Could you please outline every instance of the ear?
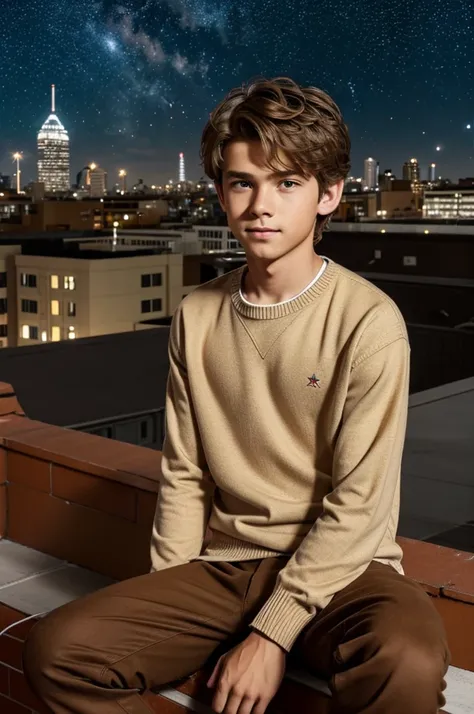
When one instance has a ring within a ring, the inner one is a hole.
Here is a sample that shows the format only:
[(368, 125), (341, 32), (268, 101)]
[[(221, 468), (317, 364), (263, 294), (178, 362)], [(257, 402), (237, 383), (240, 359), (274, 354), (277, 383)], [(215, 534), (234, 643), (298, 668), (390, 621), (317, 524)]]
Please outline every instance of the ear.
[(223, 188), (223, 184), (216, 181), (214, 181), (214, 184), (219, 201), (221, 207), (224, 212), (228, 212), (227, 211), (225, 203), (225, 198)]
[(322, 197), (319, 203), (317, 213), (323, 215), (327, 215), (335, 211), (340, 202), (344, 187), (344, 181), (342, 178), (340, 181), (328, 188)]

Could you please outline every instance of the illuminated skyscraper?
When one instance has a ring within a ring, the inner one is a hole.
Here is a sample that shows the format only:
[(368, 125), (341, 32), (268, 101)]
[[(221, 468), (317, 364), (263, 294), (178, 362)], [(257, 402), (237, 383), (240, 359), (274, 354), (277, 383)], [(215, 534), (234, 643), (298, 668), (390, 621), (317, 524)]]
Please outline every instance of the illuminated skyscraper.
[(70, 162), (68, 133), (55, 113), (55, 85), (52, 85), (52, 112), (46, 120), (38, 134), (38, 181), (44, 182), (46, 193), (62, 192), (70, 190)]
[(428, 181), (433, 182), (437, 181), (436, 180), (436, 164), (432, 162), (429, 166), (428, 173)]
[(420, 181), (420, 170), (418, 161), (416, 158), (412, 158), (409, 162), (405, 162), (403, 166), (403, 180), (408, 180), (414, 183)]
[(90, 193), (91, 197), (101, 197), (105, 195), (107, 191), (107, 174), (105, 170), (95, 165), (94, 168), (90, 170), (89, 174), (90, 182)]
[(184, 153), (182, 151), (179, 155), (179, 182), (184, 182), (186, 181), (185, 174)]
[(378, 178), (379, 164), (375, 159), (371, 158), (367, 158), (364, 162), (364, 188), (372, 192), (378, 185)]

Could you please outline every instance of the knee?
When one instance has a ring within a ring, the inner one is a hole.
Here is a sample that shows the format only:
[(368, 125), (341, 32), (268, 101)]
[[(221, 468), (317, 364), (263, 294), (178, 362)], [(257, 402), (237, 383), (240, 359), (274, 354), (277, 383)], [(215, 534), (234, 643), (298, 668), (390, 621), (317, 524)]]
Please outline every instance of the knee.
[(42, 682), (50, 677), (57, 665), (58, 659), (62, 657), (61, 650), (65, 647), (64, 643), (60, 644), (58, 634), (62, 630), (56, 625), (57, 619), (56, 613), (52, 613), (45, 618), (36, 623), (30, 632), (25, 642), (22, 655), (23, 663), (23, 670), (28, 681), (34, 690), (38, 692), (42, 690)]
[(81, 651), (84, 655), (85, 642), (84, 637), (84, 624), (79, 617), (75, 617), (73, 613), (68, 614), (67, 606), (52, 613), (37, 623), (30, 632), (24, 645), (22, 657), (25, 676), (33, 690), (41, 695), (50, 689), (55, 683), (64, 685), (68, 673), (80, 669), (80, 663), (76, 661)]
[(409, 634), (392, 635), (381, 647), (380, 655), (385, 675), (392, 675), (396, 673), (405, 683), (407, 687), (413, 686), (418, 689), (425, 687), (430, 690), (439, 688), (441, 684), (449, 663), (449, 653), (441, 640), (436, 647), (433, 643), (421, 642)]

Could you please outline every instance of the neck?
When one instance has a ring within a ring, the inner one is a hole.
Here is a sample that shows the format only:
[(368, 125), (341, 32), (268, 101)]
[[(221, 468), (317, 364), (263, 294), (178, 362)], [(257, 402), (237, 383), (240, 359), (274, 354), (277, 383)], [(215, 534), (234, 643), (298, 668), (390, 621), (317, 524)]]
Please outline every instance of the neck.
[(281, 260), (265, 264), (260, 260), (256, 260), (251, 256), (247, 256), (248, 271), (245, 276), (243, 290), (244, 297), (250, 302), (257, 304), (267, 305), (279, 303), (292, 298), (300, 293), (314, 278), (323, 264), (323, 259), (312, 250), (312, 254), (308, 257), (294, 256), (285, 255)]

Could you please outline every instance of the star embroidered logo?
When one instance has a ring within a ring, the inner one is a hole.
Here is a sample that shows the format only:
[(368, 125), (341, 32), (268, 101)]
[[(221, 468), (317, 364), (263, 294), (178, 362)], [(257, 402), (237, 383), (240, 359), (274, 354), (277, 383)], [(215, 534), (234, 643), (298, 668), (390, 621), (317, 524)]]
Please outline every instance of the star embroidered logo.
[(313, 375), (310, 377), (308, 377), (309, 382), (308, 382), (307, 386), (309, 386), (321, 388), (320, 385), (320, 381), (313, 372)]

